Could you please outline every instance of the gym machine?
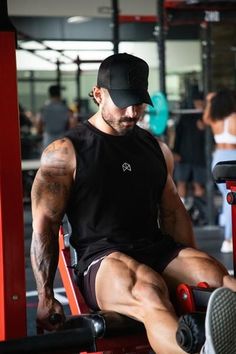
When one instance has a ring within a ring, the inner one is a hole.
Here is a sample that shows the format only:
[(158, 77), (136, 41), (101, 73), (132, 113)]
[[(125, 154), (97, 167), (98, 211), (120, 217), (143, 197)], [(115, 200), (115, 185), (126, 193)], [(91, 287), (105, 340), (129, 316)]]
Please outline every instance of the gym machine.
[[(176, 336), (177, 341), (181, 348), (188, 353), (194, 353), (199, 352), (205, 341), (205, 312), (207, 303), (212, 290), (205, 282), (198, 287), (191, 287), (185, 284), (180, 284), (177, 290), (177, 298), (181, 301), (185, 314), (180, 317), (178, 330)], [(231, 205), (232, 215), (232, 228), (233, 250), (233, 260), (234, 278), (236, 275), (236, 161), (223, 161), (216, 164), (213, 169), (213, 178), (216, 183), (226, 183), (226, 186), (229, 191), (227, 195), (227, 202)]]

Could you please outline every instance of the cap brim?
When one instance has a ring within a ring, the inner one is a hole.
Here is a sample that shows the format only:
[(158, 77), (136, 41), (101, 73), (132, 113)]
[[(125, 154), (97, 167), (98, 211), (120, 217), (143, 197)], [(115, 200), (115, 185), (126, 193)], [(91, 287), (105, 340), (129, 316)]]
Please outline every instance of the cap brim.
[(150, 97), (148, 92), (146, 90), (142, 90), (134, 89), (136, 90), (128, 89), (124, 90), (112, 89), (108, 89), (108, 91), (110, 95), (112, 100), (117, 107), (121, 108), (125, 108), (131, 106), (140, 104), (145, 103), (150, 105), (153, 106), (153, 104)]

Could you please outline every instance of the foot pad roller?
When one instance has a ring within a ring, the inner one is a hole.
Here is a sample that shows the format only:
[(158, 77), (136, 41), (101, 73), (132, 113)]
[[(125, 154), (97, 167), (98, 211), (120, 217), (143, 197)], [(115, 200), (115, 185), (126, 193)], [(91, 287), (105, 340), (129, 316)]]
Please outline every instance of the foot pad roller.
[(178, 344), (185, 352), (190, 353), (196, 353), (200, 351), (205, 341), (205, 313), (199, 312), (188, 314), (180, 316), (178, 329), (176, 335), (176, 339)]

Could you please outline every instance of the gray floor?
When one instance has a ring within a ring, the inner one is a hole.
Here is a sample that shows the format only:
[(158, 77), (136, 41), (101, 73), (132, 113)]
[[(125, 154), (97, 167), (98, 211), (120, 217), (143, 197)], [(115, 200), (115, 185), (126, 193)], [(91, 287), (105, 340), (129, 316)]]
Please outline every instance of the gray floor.
[[(35, 318), (37, 302), (37, 296), (35, 292), (35, 283), (31, 268), (29, 255), (29, 251), (31, 239), (31, 234), (32, 230), (31, 225), (31, 218), (30, 205), (26, 203), (24, 213), (25, 235), (25, 249), (26, 271), (26, 278), (27, 300), (27, 321), (28, 335), (33, 335), (36, 333), (35, 328)], [(202, 250), (206, 251), (211, 255), (215, 257), (223, 263), (228, 269), (232, 271), (232, 254), (221, 254), (219, 250), (223, 239), (223, 231), (220, 227), (216, 226), (211, 227), (207, 226), (202, 227), (194, 227), (198, 247)], [(62, 284), (60, 279), (60, 275), (57, 273), (55, 281), (55, 286), (59, 300), (63, 302), (65, 307), (65, 311), (69, 314), (69, 310), (65, 293), (62, 288)]]

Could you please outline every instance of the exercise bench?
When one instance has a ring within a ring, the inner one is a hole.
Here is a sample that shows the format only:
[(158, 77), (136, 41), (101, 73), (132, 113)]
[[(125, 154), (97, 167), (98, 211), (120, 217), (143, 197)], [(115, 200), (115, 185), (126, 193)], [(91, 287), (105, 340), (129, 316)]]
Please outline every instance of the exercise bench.
[[(77, 264), (77, 254), (70, 244), (70, 237), (71, 231), (69, 223), (65, 222), (60, 230), (59, 237), (59, 269), (62, 280), (67, 296), (72, 316), (67, 321), (68, 325), (67, 328), (75, 328), (87, 326), (92, 326), (95, 333), (99, 327), (99, 331), (95, 335), (95, 342), (96, 354), (101, 354), (109, 352), (110, 354), (129, 353), (152, 353), (151, 349), (148, 343), (143, 324), (118, 313), (101, 311), (97, 312), (92, 312), (86, 304), (76, 282), (75, 272)], [(207, 283), (202, 282), (193, 287), (186, 284), (180, 284), (177, 289), (176, 296), (176, 311), (178, 315), (193, 314), (193, 315), (186, 317), (187, 324), (194, 332), (191, 338), (193, 338), (193, 344), (195, 347), (204, 340), (204, 324), (206, 307), (211, 293), (214, 289), (210, 288)], [(178, 342), (185, 347), (190, 338), (186, 340), (183, 326), (179, 332), (179, 338)]]
[(216, 183), (226, 183), (226, 186), (229, 191), (227, 195), (227, 202), (231, 205), (232, 225), (232, 230), (233, 252), (233, 263), (234, 277), (236, 277), (236, 160), (232, 161), (222, 161), (216, 164), (213, 170), (213, 176)]
[[(205, 323), (204, 307), (200, 312), (195, 305), (196, 303), (194, 299), (194, 291), (187, 284), (180, 284), (179, 289), (179, 297), (183, 303), (186, 303), (184, 307), (186, 315), (181, 316), (177, 333), (177, 341), (183, 350), (184, 350), (188, 353), (194, 353), (199, 352), (205, 340), (205, 335), (204, 331)], [(215, 183), (225, 183), (227, 188), (229, 191), (226, 198), (232, 209), (232, 229), (233, 251), (233, 260), (234, 278), (236, 275), (236, 161), (221, 161), (215, 165), (212, 172)], [(206, 304), (211, 293), (211, 289), (207, 289), (207, 294), (202, 288), (202, 295)]]
[(149, 344), (143, 324), (126, 316), (116, 313), (117, 312), (104, 311), (92, 312), (86, 304), (76, 282), (75, 269), (77, 262), (77, 254), (74, 248), (70, 244), (69, 240), (70, 236), (70, 224), (61, 226), (59, 234), (59, 261), (58, 266), (63, 284), (67, 295), (72, 316), (67, 319), (65, 326), (65, 328), (75, 328), (87, 326), (93, 329), (95, 339), (94, 343), (93, 354), (101, 354), (105, 353), (114, 354), (129, 353), (146, 354), (151, 352), (151, 348)]

